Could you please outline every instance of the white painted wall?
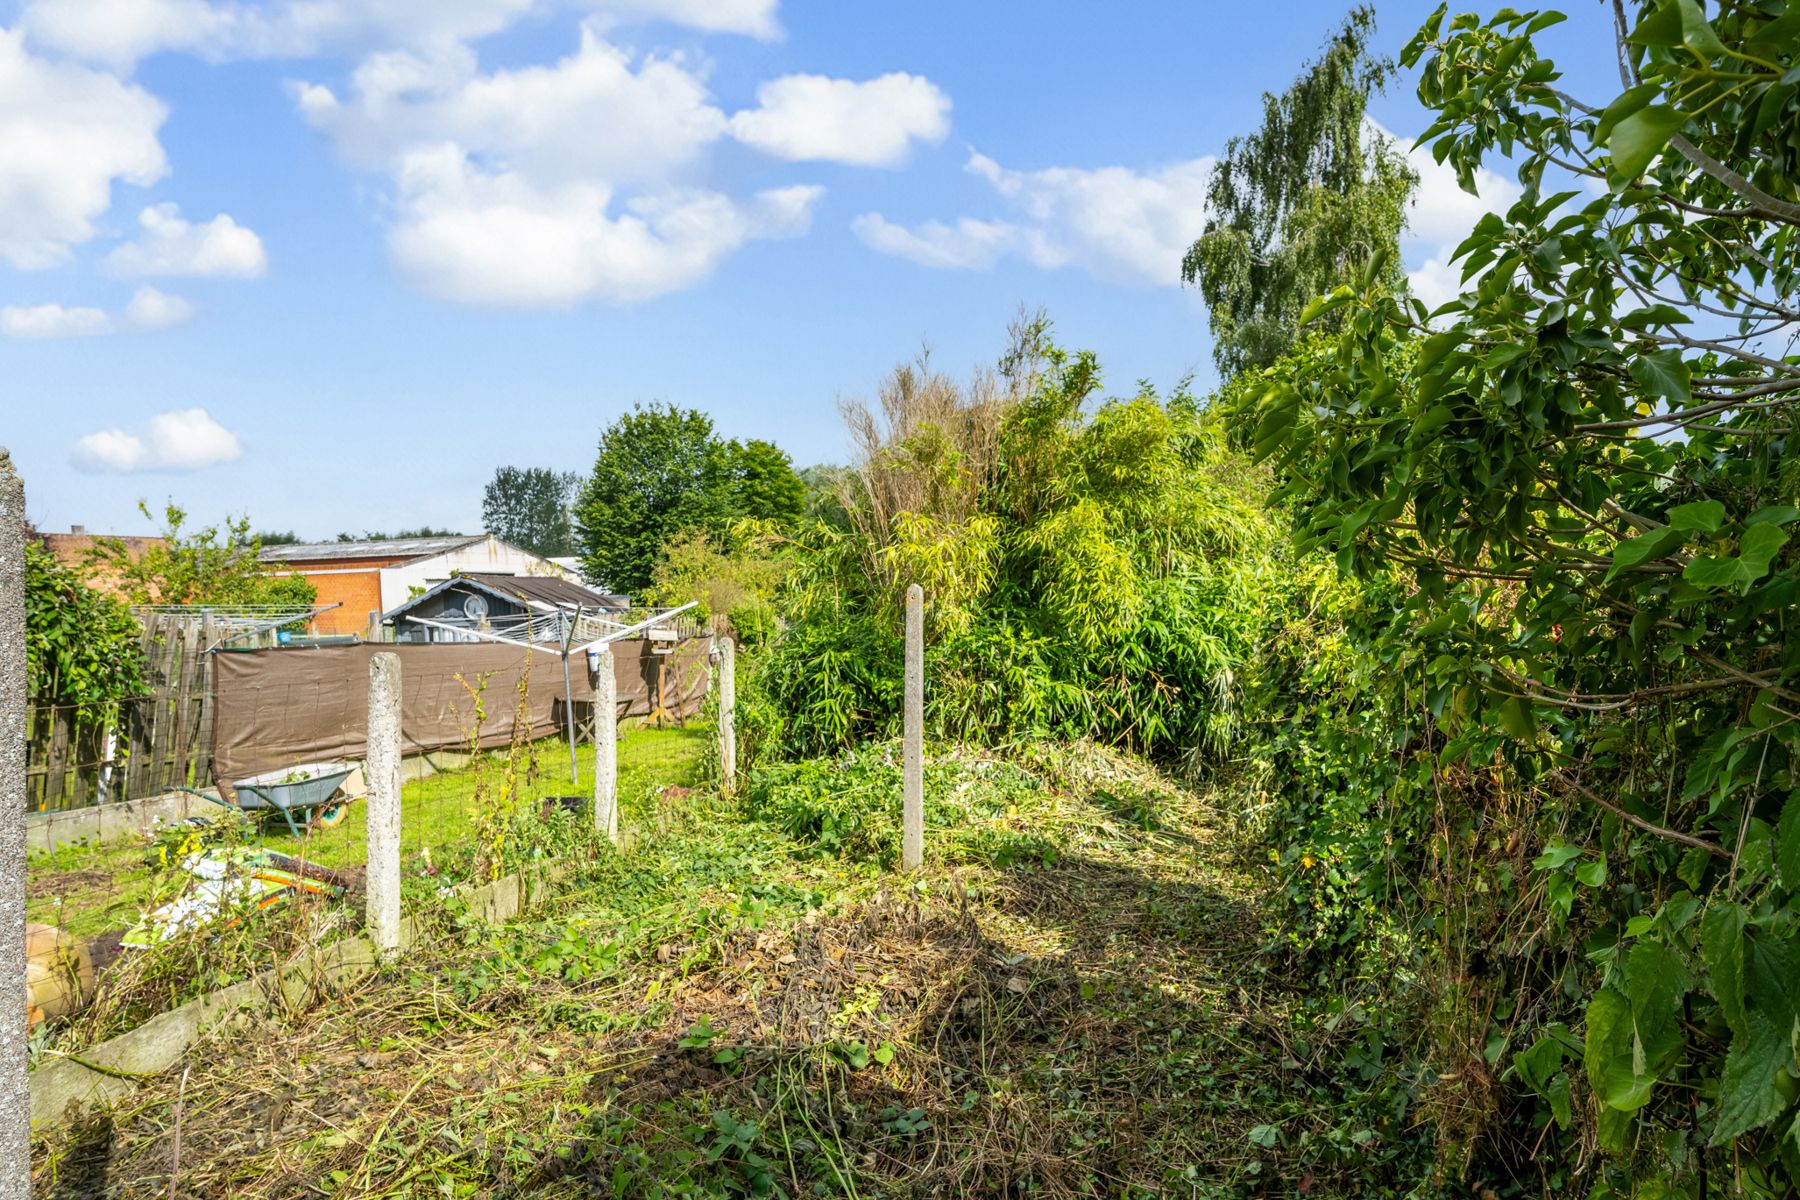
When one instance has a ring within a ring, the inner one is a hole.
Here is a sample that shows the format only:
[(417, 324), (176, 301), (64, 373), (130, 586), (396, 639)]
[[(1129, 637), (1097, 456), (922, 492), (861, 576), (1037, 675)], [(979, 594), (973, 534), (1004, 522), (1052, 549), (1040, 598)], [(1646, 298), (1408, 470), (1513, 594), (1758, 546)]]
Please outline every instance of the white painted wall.
[(579, 576), (551, 561), (509, 544), (489, 534), (486, 541), (430, 557), (382, 569), (380, 573), (381, 609), (386, 613), (412, 597), (414, 587), (423, 590), (460, 572), (482, 572), (521, 575), (554, 576), (580, 582)]

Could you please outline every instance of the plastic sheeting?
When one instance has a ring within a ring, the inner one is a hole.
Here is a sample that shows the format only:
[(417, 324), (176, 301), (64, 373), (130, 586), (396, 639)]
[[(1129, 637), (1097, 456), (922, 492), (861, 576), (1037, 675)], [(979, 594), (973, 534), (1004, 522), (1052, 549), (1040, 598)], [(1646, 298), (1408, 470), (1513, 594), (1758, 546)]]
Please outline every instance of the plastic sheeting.
[[(220, 652), (214, 656), (213, 773), (222, 786), (264, 771), (323, 760), (362, 757), (367, 741), (368, 662), (375, 652), (394, 652), (401, 658), (403, 754), (468, 748), (476, 723), (476, 688), (485, 717), (481, 723), (480, 746), (508, 745), (513, 739), (521, 679), (525, 681), (524, 733), (532, 739), (562, 732), (564, 681), (559, 658), (523, 648), (484, 643), (364, 644), (331, 647)], [(709, 687), (711, 638), (693, 638), (677, 643), (672, 653), (656, 654), (646, 638), (612, 642), (620, 718), (664, 713), (680, 721), (699, 713)], [(570, 657), (571, 690), (580, 723), (595, 697), (585, 655)]]

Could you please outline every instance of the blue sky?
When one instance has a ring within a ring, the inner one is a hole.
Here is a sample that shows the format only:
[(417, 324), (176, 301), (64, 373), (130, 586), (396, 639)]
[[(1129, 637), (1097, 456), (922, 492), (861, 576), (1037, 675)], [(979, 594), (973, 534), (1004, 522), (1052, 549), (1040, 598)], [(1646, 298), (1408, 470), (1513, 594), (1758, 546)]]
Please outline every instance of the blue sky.
[[(1283, 87), (1345, 11), (1334, 3), (858, 4), (761, 0), (33, 0), (0, 7), (0, 434), (27, 479), (29, 515), (42, 527), (142, 532), (136, 501), (175, 499), (204, 521), (234, 513), (309, 536), (422, 524), (477, 528), (481, 488), (498, 464), (586, 468), (599, 430), (634, 403), (663, 400), (707, 410), (726, 436), (770, 438), (802, 465), (843, 458), (836, 398), (869, 393), (886, 369), (924, 346), (953, 374), (992, 361), (1019, 306), (1047, 308), (1064, 343), (1097, 351), (1112, 389), (1212, 376), (1203, 308), (1174, 278), (1182, 244), (1199, 228), (1207, 158), (1257, 121), (1260, 91)], [(1477, 200), (1428, 170), (1407, 254), (1422, 293), (1451, 286), (1444, 249), (1511, 185), (1493, 173)], [(1545, 39), (1580, 91), (1609, 99), (1610, 41), (1600, 4), (1583, 2)], [(1376, 119), (1404, 137), (1424, 124), (1408, 78), (1375, 104)], [(1396, 51), (1432, 6), (1382, 3), (1381, 43)]]

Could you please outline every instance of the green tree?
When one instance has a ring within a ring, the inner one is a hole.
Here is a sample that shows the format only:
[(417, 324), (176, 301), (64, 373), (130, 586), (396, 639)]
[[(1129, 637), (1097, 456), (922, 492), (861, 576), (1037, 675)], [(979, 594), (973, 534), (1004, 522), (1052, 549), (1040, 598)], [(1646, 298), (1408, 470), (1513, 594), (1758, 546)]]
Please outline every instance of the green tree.
[(335, 540), (339, 542), (396, 540), (403, 539), (464, 536), (461, 532), (447, 528), (439, 528), (426, 525), (409, 529), (404, 528), (392, 533), (364, 529), (360, 534), (342, 531), (337, 534)]
[(602, 432), (593, 471), (581, 487), (575, 508), (584, 572), (590, 581), (618, 591), (639, 591), (649, 584), (662, 546), (676, 533), (697, 529), (721, 538), (738, 508), (730, 448), (715, 435), (710, 418), (697, 411), (662, 404), (636, 407)]
[[(99, 538), (90, 554), (89, 570), (110, 577), (132, 603), (233, 605), (278, 604), (304, 608), (315, 600), (316, 591), (301, 575), (273, 576), (259, 560), (261, 540), (251, 533), (249, 517), (228, 517), (224, 527), (206, 526), (190, 532), (186, 527), (187, 513), (172, 502), (165, 506), (159, 540), (135, 558), (118, 538)], [(147, 504), (140, 502), (139, 509), (147, 520), (155, 520)]]
[(800, 518), (805, 509), (807, 494), (806, 484), (794, 470), (789, 456), (770, 442), (754, 439), (730, 444), (731, 465), (737, 492), (736, 515), (788, 524)]
[(1383, 86), (1392, 64), (1371, 54), (1367, 45), (1375, 27), (1372, 7), (1355, 7), (1322, 52), (1281, 96), (1263, 94), (1264, 120), (1257, 132), (1229, 140), (1210, 178), (1206, 229), (1183, 258), (1182, 279), (1197, 284), (1210, 310), (1215, 360), (1224, 376), (1272, 362), (1292, 347), (1306, 303), (1343, 278), (1351, 265), (1386, 251), (1390, 286), (1403, 287), (1397, 248), (1405, 207), (1417, 180), (1389, 139), (1372, 132), (1365, 117), (1369, 95)]
[(521, 468), (504, 466), (497, 468), (484, 493), (482, 512), (483, 528), (501, 539), (548, 558), (572, 555), (578, 552), (569, 505), (581, 480), (576, 472), (563, 473), (540, 467)]
[(143, 691), (142, 630), (123, 602), (87, 586), (79, 575), (38, 544), (27, 543), (25, 563), (27, 694), (35, 704), (77, 706), (84, 721), (93, 719), (118, 702)]
[[(1408, 826), (1458, 862), (1422, 894), (1432, 930), (1457, 929), (1445, 955), (1506, 946), (1452, 990), (1461, 1011), (1486, 1014), (1456, 1040), (1495, 1047), (1513, 1088), (1538, 1102), (1511, 1140), (1563, 1139), (1514, 1175), (1572, 1195), (1787, 1195), (1800, 1171), (1793, 1036), (1800, 1016), (1800, 654), (1792, 614), (1800, 580), (1791, 534), (1800, 518), (1795, 422), (1800, 409), (1800, 306), (1800, 6), (1775, 0), (1703, 8), (1696, 0), (1615, 2), (1621, 90), (1610, 96), (1572, 96), (1534, 38), (1562, 14), (1434, 15), (1403, 53), (1435, 118), (1420, 140), (1465, 180), (1496, 155), (1515, 160), (1523, 194), (1507, 213), (1485, 216), (1459, 251), (1463, 295), (1432, 317), (1394, 292), (1379, 261), (1310, 308), (1339, 328), (1235, 391), (1240, 429), (1279, 470), (1302, 543), (1331, 549), (1346, 574), (1403, 572), (1413, 586), (1399, 614), (1368, 643), (1407, 726), (1408, 775), (1383, 797), (1393, 823), (1382, 846), (1333, 868), (1349, 876), (1409, 844)], [(1576, 1169), (1591, 1145), (1608, 1157)]]

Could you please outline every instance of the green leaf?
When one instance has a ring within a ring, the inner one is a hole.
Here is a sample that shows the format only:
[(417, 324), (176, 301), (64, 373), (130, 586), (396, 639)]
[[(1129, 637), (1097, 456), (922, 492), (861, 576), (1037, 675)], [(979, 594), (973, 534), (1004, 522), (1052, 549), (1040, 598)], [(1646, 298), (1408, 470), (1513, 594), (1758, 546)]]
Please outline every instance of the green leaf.
[(1623, 571), (1661, 557), (1680, 546), (1685, 540), (1682, 531), (1672, 528), (1665, 528), (1647, 533), (1622, 542), (1617, 545), (1612, 556), (1613, 565), (1607, 576), (1608, 581)]
[(1800, 508), (1788, 505), (1771, 505), (1759, 509), (1744, 520), (1747, 527), (1765, 524), (1784, 525), (1800, 519)]
[(1795, 791), (1788, 799), (1779, 818), (1777, 835), (1776, 864), (1783, 886), (1791, 890), (1800, 890), (1800, 791)]
[(1655, 1082), (1653, 1077), (1644, 1079), (1633, 1070), (1633, 1039), (1630, 1004), (1626, 996), (1607, 986), (1591, 997), (1586, 1012), (1585, 1067), (1595, 1093), (1608, 1107), (1633, 1112), (1647, 1101)]
[(1581, 856), (1582, 850), (1578, 847), (1553, 839), (1533, 861), (1531, 865), (1535, 868), (1543, 870), (1556, 870)]
[(1516, 1054), (1513, 1061), (1520, 1077), (1531, 1090), (1541, 1095), (1545, 1093), (1552, 1075), (1561, 1067), (1565, 1052), (1563, 1046), (1554, 1038), (1547, 1035), (1542, 1037), (1527, 1050)]
[(1446, 405), (1439, 404), (1434, 406), (1419, 416), (1412, 427), (1411, 436), (1416, 438), (1430, 435), (1453, 419), (1453, 411)]
[(1608, 143), (1612, 155), (1613, 177), (1618, 180), (1629, 181), (1637, 179), (1654, 159), (1662, 153), (1672, 136), (1687, 123), (1687, 116), (1665, 105), (1653, 105), (1631, 114), (1619, 121), (1612, 131)]
[(1670, 527), (1681, 530), (1714, 533), (1721, 527), (1725, 513), (1725, 504), (1716, 500), (1705, 500), (1680, 505), (1670, 509), (1667, 515)]
[(1604, 144), (1611, 131), (1621, 120), (1646, 107), (1663, 89), (1660, 83), (1646, 83), (1629, 89), (1613, 100), (1601, 115), (1596, 125), (1593, 136), (1597, 143)]
[(1672, 405), (1686, 404), (1691, 398), (1691, 371), (1676, 349), (1671, 348), (1634, 358), (1629, 367), (1630, 374), (1648, 396), (1667, 401)]
[(1746, 1031), (1733, 1037), (1721, 1080), (1717, 1123), (1710, 1141), (1715, 1146), (1769, 1122), (1785, 1110), (1788, 1102), (1780, 1084), (1795, 1061), (1788, 1031), (1760, 1011), (1750, 1011)]
[(1320, 317), (1346, 305), (1352, 300), (1352, 295), (1348, 288), (1341, 287), (1326, 295), (1317, 297), (1306, 305), (1301, 314), (1299, 323), (1303, 326), (1309, 324)]
[(1728, 1024), (1733, 1030), (1742, 1032), (1745, 1027), (1745, 1013), (1743, 999), (1744, 936), (1746, 915), (1741, 905), (1716, 903), (1709, 906), (1701, 921), (1701, 945), (1712, 991)]
[(1642, 46), (1662, 46), (1673, 47), (1681, 44), (1683, 31), (1681, 15), (1673, 5), (1663, 5), (1644, 18), (1627, 39), (1631, 44)]
[(1680, 16), (1683, 43), (1689, 48), (1708, 57), (1720, 56), (1728, 52), (1695, 0), (1675, 0)]
[(1589, 1003), (1585, 1063), (1596, 1094), (1611, 1108), (1633, 1112), (1647, 1102), (1663, 1072), (1679, 1058), (1684, 1043), (1678, 1019), (1679, 1002), (1693, 982), (1672, 952), (1656, 942), (1641, 942), (1630, 951), (1624, 972), (1625, 992), (1607, 985)]
[(1691, 560), (1683, 570), (1683, 578), (1697, 587), (1719, 588), (1733, 586), (1740, 582), (1742, 569), (1737, 558), (1720, 556), (1700, 556)]
[(1745, 573), (1744, 583), (1752, 583), (1761, 578), (1767, 573), (1773, 560), (1789, 539), (1787, 533), (1774, 524), (1760, 524), (1747, 529), (1741, 541), (1738, 559)]
[(1607, 875), (1607, 867), (1604, 857), (1599, 859), (1582, 863), (1576, 868), (1575, 873), (1577, 880), (1588, 887), (1598, 888), (1604, 885)]
[(1528, 740), (1536, 736), (1537, 728), (1536, 721), (1531, 703), (1522, 697), (1510, 697), (1499, 706), (1497, 714), (1502, 726), (1511, 736), (1523, 740)]

